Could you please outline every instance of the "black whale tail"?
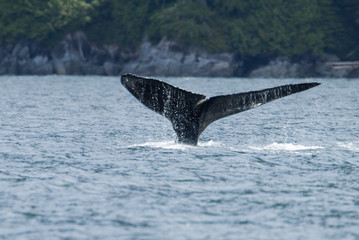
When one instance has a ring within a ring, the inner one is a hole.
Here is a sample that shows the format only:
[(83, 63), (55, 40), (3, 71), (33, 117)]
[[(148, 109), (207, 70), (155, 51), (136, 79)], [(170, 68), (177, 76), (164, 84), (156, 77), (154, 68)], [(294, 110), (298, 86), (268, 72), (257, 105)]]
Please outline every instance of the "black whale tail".
[(227, 95), (213, 97), (206, 100), (206, 96), (186, 91), (161, 81), (154, 79), (144, 77), (140, 77), (132, 74), (126, 74), (121, 77), (122, 84), (143, 104), (154, 111), (164, 116), (170, 120), (177, 135), (179, 142), (185, 144), (196, 145), (200, 134), (205, 130), (208, 125), (217, 120), (261, 105), (266, 103), (289, 95), (295, 93), (300, 92), (319, 85), (321, 83), (307, 83), (286, 85), (257, 91)]

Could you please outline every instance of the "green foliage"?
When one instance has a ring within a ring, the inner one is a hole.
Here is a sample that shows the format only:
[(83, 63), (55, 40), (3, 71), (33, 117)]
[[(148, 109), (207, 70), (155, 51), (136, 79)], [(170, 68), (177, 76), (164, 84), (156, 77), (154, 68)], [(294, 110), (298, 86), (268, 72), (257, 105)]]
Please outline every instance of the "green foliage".
[(91, 20), (90, 14), (94, 6), (98, 5), (99, 1), (73, 0), (15, 0), (11, 1), (5, 0), (0, 0), (0, 35), (1, 39), (9, 40), (26, 39), (31, 39), (39, 41), (47, 40), (58, 31), (65, 30), (63, 29), (74, 30), (80, 27), (85, 23)]
[(106, 0), (99, 6), (92, 22), (84, 28), (90, 39), (102, 45), (104, 44), (119, 43), (121, 47), (130, 49), (132, 50), (139, 46), (139, 45), (143, 39), (145, 32), (149, 22), (149, 18), (154, 11), (164, 4), (163, 2), (172, 2), (170, 1), (158, 1), (136, 0)]
[(118, 38), (119, 42), (124, 43), (124, 44), (133, 48), (137, 46), (142, 40), (145, 29), (146, 24), (150, 13), (150, 8), (149, 1), (143, 0), (134, 0), (130, 1), (126, 0), (119, 0), (113, 1), (113, 5), (114, 9), (112, 17), (113, 15), (114, 24), (117, 28), (119, 33)]
[(155, 41), (158, 41), (161, 36), (165, 36), (185, 46), (200, 46), (208, 50), (216, 52), (225, 50), (227, 48), (225, 39), (221, 31), (221, 22), (214, 12), (205, 6), (197, 2), (192, 2), (190, 3), (176, 3), (155, 13), (150, 19), (151, 23), (148, 33), (150, 38)]
[(85, 31), (89, 38), (97, 44), (107, 44), (116, 43), (124, 50), (135, 50), (147, 35), (151, 41), (156, 42), (165, 37), (186, 46), (198, 46), (212, 52), (230, 51), (242, 56), (270, 56), (275, 55), (296, 56), (306, 54), (319, 55), (323, 53), (334, 53), (344, 57), (359, 45), (359, 0), (294, 0), (290, 1), (284, 0), (168, 0), (20, 0), (0, 0), (0, 41), (14, 41), (24, 39), (30, 39), (47, 44), (52, 41), (60, 41), (65, 33), (81, 29)]
[[(327, 38), (334, 29), (330, 27), (330, 21), (324, 24), (322, 19), (323, 15), (321, 7), (316, 0), (295, 0), (291, 1), (281, 0), (259, 0), (255, 2), (246, 1), (246, 4), (241, 3), (228, 5), (228, 3), (217, 3), (223, 6), (219, 9), (230, 9), (230, 13), (228, 19), (229, 25), (229, 29), (228, 33), (231, 37), (231, 45), (234, 50), (241, 55), (255, 56), (260, 55), (281, 55), (292, 56), (306, 54), (308, 53), (317, 55), (322, 53), (324, 49), (331, 44), (330, 39)], [(336, 17), (331, 15), (334, 22)]]
[(247, 16), (253, 9), (250, 8), (256, 7), (256, 4), (251, 3), (251, 1), (245, 0), (240, 1), (236, 0), (224, 0), (226, 1), (220, 0), (210, 0), (208, 4), (209, 4), (212, 9), (216, 9), (214, 10), (219, 14), (224, 17), (231, 18), (243, 18)]
[(338, 9), (341, 18), (340, 23), (341, 31), (337, 33), (335, 38), (337, 41), (336, 47), (335, 45), (334, 50), (340, 54), (341, 56), (350, 60), (355, 60), (359, 59), (359, 1), (355, 0), (343, 0), (335, 2), (335, 9)]

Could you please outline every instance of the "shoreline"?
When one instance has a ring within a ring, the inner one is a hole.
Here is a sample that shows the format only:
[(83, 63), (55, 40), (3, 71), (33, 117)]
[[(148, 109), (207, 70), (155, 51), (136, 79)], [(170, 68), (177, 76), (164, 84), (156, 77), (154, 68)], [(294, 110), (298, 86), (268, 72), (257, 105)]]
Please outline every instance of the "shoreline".
[(109, 76), (118, 76), (129, 72), (144, 76), (197, 77), (230, 77), (265, 78), (359, 78), (359, 62), (343, 62), (337, 57), (333, 55), (326, 55), (325, 57), (307, 56), (296, 58), (291, 58), (283, 56), (277, 56), (269, 58), (241, 58), (229, 53), (210, 53), (198, 48), (184, 48), (177, 44), (164, 38), (155, 46), (148, 41), (144, 40), (137, 52), (129, 52), (121, 51), (119, 45), (107, 45), (101, 48), (89, 42), (84, 32), (79, 31), (68, 35), (51, 50), (45, 50), (30, 41), (21, 41), (11, 44), (0, 44), (0, 75), (71, 75), (84, 76), (88, 75)]

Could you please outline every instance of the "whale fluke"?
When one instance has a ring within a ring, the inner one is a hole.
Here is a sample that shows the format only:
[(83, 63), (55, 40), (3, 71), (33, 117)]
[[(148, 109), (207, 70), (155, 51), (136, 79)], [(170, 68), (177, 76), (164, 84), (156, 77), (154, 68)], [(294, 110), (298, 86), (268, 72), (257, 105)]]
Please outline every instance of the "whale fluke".
[(190, 92), (173, 86), (167, 83), (151, 78), (137, 76), (133, 74), (126, 74), (121, 76), (121, 82), (128, 91), (138, 99), (142, 103), (149, 108), (170, 120), (177, 135), (179, 142), (184, 144), (197, 145), (198, 139), (201, 133), (205, 130), (208, 125), (217, 120), (237, 113), (242, 112), (280, 98), (318, 86), (320, 83), (315, 82), (311, 83), (306, 83), (285, 85), (256, 91), (211, 97), (208, 99), (203, 95)]

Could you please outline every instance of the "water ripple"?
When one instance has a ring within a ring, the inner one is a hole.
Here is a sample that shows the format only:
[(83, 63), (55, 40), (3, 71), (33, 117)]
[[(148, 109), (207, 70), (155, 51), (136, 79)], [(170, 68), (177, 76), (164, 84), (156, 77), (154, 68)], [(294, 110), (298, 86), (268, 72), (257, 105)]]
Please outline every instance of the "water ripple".
[[(358, 81), (319, 79), (321, 87), (215, 122), (202, 134), (198, 148), (175, 143), (175, 135), (168, 121), (145, 108), (120, 87), (119, 78), (53, 76), (41, 77), (15, 77), (1, 76), (0, 100), (2, 107), (0, 120), (0, 239), (242, 239), (357, 239), (359, 222), (358, 143), (359, 130), (355, 113), (359, 105), (357, 95)], [(196, 89), (209, 88), (204, 90), (208, 96), (256, 89), (291, 83), (298, 80), (226, 79), (167, 78), (166, 81)]]

